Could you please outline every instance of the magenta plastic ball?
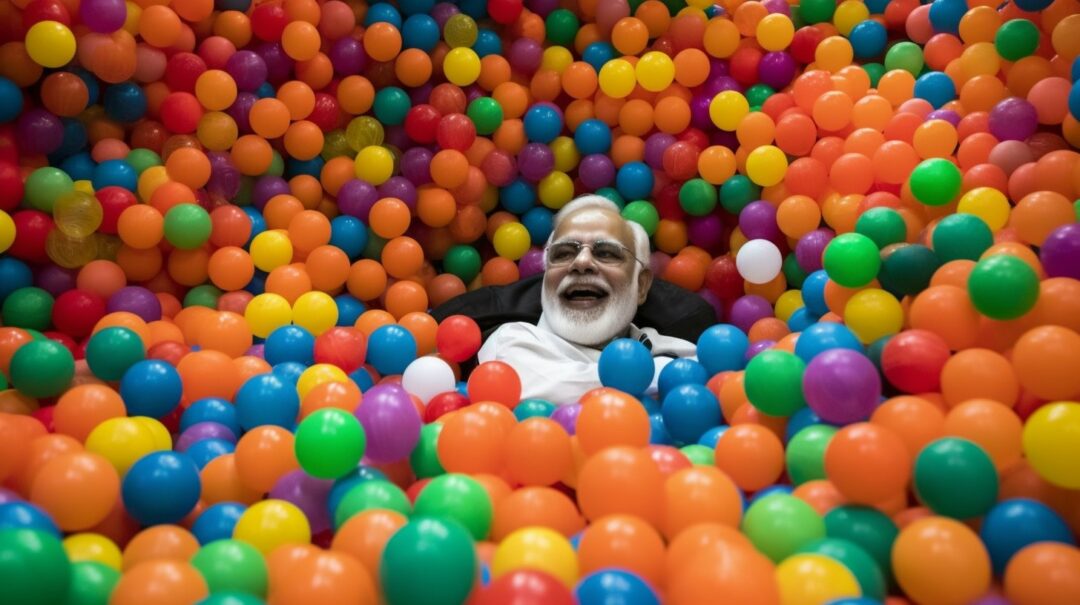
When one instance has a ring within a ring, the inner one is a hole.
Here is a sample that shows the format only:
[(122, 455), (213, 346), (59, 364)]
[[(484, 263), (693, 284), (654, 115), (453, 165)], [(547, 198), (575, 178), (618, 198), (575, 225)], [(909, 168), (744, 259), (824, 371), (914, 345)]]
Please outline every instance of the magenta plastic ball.
[(1048, 277), (1067, 277), (1080, 280), (1080, 223), (1074, 223), (1058, 227), (1047, 237), (1040, 250), (1040, 260)]
[(798, 241), (795, 248), (796, 261), (800, 268), (808, 274), (823, 268), (822, 256), (827, 245), (834, 238), (834, 234), (830, 229), (821, 228), (803, 235)]
[(334, 70), (336, 74), (342, 77), (358, 74), (364, 70), (368, 62), (368, 58), (361, 42), (350, 36), (346, 36), (335, 41), (331, 47), (328, 55)]
[(396, 198), (402, 201), (414, 212), (416, 208), (417, 198), (417, 192), (416, 188), (409, 179), (401, 176), (393, 176), (377, 188), (379, 198)]
[(950, 123), (955, 127), (959, 124), (961, 117), (957, 112), (950, 110), (942, 109), (938, 109), (927, 115), (926, 119), (927, 121), (934, 120), (943, 120)]
[(881, 394), (881, 381), (878, 371), (871, 360), (859, 352), (842, 348), (825, 350), (813, 358), (807, 366), (803, 378), (803, 391), (809, 407), (821, 418), (827, 422), (837, 424), (846, 424), (868, 419), (878, 404)]
[(287, 54), (280, 43), (275, 42), (273, 43), (265, 43), (256, 48), (256, 51), (266, 64), (267, 70), (267, 81), (273, 84), (277, 85), (289, 80), (291, 75), (294, 62)]
[(312, 532), (317, 534), (330, 529), (331, 525), (328, 503), (329, 495), (334, 483), (332, 480), (319, 479), (308, 475), (302, 470), (295, 470), (286, 474), (279, 479), (269, 493), (270, 498), (282, 500), (292, 503), (302, 511), (310, 524)]
[(372, 206), (379, 200), (377, 189), (365, 180), (359, 179), (351, 179), (343, 184), (339, 191), (337, 201), (339, 209), (342, 213), (355, 217), (366, 223)]
[(365, 429), (367, 440), (366, 458), (377, 463), (385, 463), (401, 460), (409, 456), (419, 439), (422, 422), (407, 391), (398, 384), (379, 384), (365, 392), (362, 404), (356, 409), (355, 414)]
[(783, 14), (791, 17), (791, 11), (790, 6), (786, 0), (765, 0), (762, 4), (767, 9), (770, 14)]
[(543, 53), (543, 46), (538, 42), (528, 38), (519, 38), (512, 43), (506, 56), (510, 64), (513, 71), (522, 73), (526, 75), (531, 75), (537, 71), (541, 65)]
[(67, 269), (56, 265), (47, 265), (38, 271), (34, 277), (34, 285), (46, 291), (55, 298), (61, 294), (76, 288), (77, 271), (71, 269)]
[(64, 127), (59, 117), (48, 111), (38, 108), (33, 108), (23, 112), (16, 122), (15, 133), (19, 148), (19, 152), (23, 154), (48, 154), (60, 148), (64, 139)]
[(712, 97), (704, 95), (697, 95), (692, 98), (690, 103), (691, 115), (691, 125), (696, 128), (705, 130), (712, 127), (711, 117), (709, 111)]
[(123, 27), (127, 14), (127, 8), (124, 0), (83, 0), (79, 6), (79, 15), (82, 21), (90, 30), (101, 33), (111, 33)]
[[(562, 405), (555, 410), (550, 417), (553, 420), (565, 429), (570, 436), (576, 434), (576, 424), (582, 408), (581, 403), (571, 403), (567, 405)], [(557, 404), (567, 402), (553, 402)]]
[(423, 147), (413, 147), (404, 153), (400, 162), (402, 175), (409, 179), (414, 185), (418, 186), (426, 184), (431, 182), (430, 167), (431, 161), (434, 154), (428, 149)]
[(758, 65), (758, 74), (761, 82), (777, 90), (786, 87), (794, 78), (798, 69), (797, 63), (791, 55), (782, 51), (775, 51), (764, 54)]
[(610, 157), (602, 154), (591, 154), (584, 157), (578, 167), (578, 173), (583, 185), (588, 189), (595, 190), (611, 185), (615, 179), (617, 171), (613, 162)]
[(225, 66), (225, 70), (233, 79), (237, 86), (237, 90), (243, 92), (253, 92), (268, 79), (268, 67), (262, 56), (250, 50), (239, 50), (229, 57)]
[(711, 252), (723, 243), (725, 230), (722, 219), (715, 213), (701, 217), (694, 217), (690, 219), (687, 226), (688, 236), (690, 243)]
[(663, 153), (678, 140), (673, 135), (658, 132), (651, 135), (645, 140), (644, 159), (646, 164), (651, 168), (655, 170), (663, 170)]
[(522, 256), (518, 263), (520, 278), (522, 279), (543, 273), (544, 267), (543, 251), (537, 247), (533, 247)]
[(522, 148), (518, 155), (519, 170), (522, 176), (529, 181), (536, 182), (551, 173), (555, 164), (554, 154), (548, 146), (541, 143), (529, 143)]
[(265, 359), (265, 344), (260, 343), (252, 345), (245, 353), (245, 357), (246, 356), (256, 357), (260, 359)]
[(731, 306), (729, 313), (730, 323), (747, 333), (754, 324), (761, 319), (774, 316), (772, 305), (765, 298), (755, 295), (744, 295), (736, 300)]
[(775, 341), (766, 339), (754, 342), (750, 344), (745, 353), (744, 356), (745, 361), (748, 362), (761, 352), (776, 344)]
[(270, 199), (278, 195), (286, 194), (290, 194), (291, 190), (287, 181), (282, 177), (270, 175), (265, 175), (258, 178), (253, 185), (252, 194), (252, 202), (260, 211)]
[(1016, 97), (1010, 97), (999, 102), (991, 110), (989, 116), (989, 131), (1000, 141), (1011, 140), (1022, 140), (1026, 139), (1036, 132), (1038, 125), (1037, 113), (1035, 108), (1031, 103), (1024, 99)]
[(107, 301), (106, 313), (121, 312), (129, 312), (139, 316), (146, 322), (157, 321), (162, 318), (162, 310), (160, 301), (154, 293), (145, 288), (137, 286), (126, 286), (116, 291)]
[(750, 239), (766, 239), (773, 240), (779, 237), (781, 233), (776, 221), (777, 208), (766, 201), (759, 200), (750, 203), (742, 209), (739, 215), (739, 226), (745, 236)]

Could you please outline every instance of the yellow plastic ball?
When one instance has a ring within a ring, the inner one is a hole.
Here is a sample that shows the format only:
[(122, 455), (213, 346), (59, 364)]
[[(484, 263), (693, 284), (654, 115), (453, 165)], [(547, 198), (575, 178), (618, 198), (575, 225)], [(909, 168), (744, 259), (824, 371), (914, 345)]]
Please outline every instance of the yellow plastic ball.
[(170, 450), (174, 447), (171, 435), (168, 429), (158, 420), (154, 418), (145, 416), (130, 417), (137, 422), (152, 435), (155, 450)]
[(134, 36), (139, 34), (139, 24), (142, 11), (142, 7), (135, 2), (128, 0), (125, 2), (126, 8), (126, 15), (125, 22), (122, 29)]
[(868, 344), (886, 336), (898, 333), (903, 325), (903, 309), (899, 301), (892, 294), (880, 289), (870, 288), (858, 292), (849, 299), (844, 309), (844, 322), (862, 342)]
[(13, 243), (15, 238), (16, 232), (14, 221), (7, 212), (0, 210), (0, 253), (5, 252)]
[(289, 544), (303, 544), (310, 543), (311, 533), (309, 522), (303, 512), (296, 506), (284, 500), (268, 499), (250, 506), (239, 518), (233, 532), (233, 538), (249, 543), (265, 555), (282, 545)]
[(841, 36), (830, 36), (822, 41), (815, 50), (815, 60), (817, 67), (835, 73), (841, 69), (852, 64), (854, 57), (854, 51), (849, 41)]
[(848, 36), (853, 28), (859, 23), (868, 19), (870, 15), (868, 7), (861, 0), (846, 0), (838, 5), (834, 13), (833, 22), (840, 34), (844, 36)]
[(515, 261), (519, 260), (528, 250), (531, 244), (530, 234), (523, 224), (517, 222), (509, 222), (497, 227), (493, 237), (493, 243), (496, 253), (500, 256)]
[(207, 112), (200, 120), (197, 127), (196, 136), (206, 149), (213, 151), (225, 151), (232, 147), (238, 137), (238, 127), (234, 119), (225, 112)]
[(573, 55), (569, 49), (561, 46), (551, 46), (543, 51), (541, 65), (541, 69), (555, 71), (561, 74), (573, 63), (574, 59)]
[(660, 92), (669, 87), (674, 80), (675, 74), (675, 64), (668, 54), (657, 51), (652, 51), (644, 54), (639, 60), (635, 69), (637, 81), (644, 89), (653, 92)]
[(345, 134), (346, 141), (353, 150), (358, 152), (369, 146), (377, 146), (382, 145), (385, 135), (383, 126), (378, 120), (370, 116), (358, 116), (349, 122)]
[(735, 131), (739, 123), (750, 111), (749, 101), (741, 93), (734, 91), (723, 91), (714, 97), (710, 104), (710, 116), (714, 124), (723, 131)]
[(253, 263), (258, 269), (268, 272), (280, 266), (286, 265), (292, 261), (293, 246), (285, 230), (269, 230), (258, 234), (253, 239), (250, 246), (250, 253)]
[(538, 191), (538, 197), (543, 205), (554, 210), (558, 210), (568, 203), (573, 198), (574, 192), (574, 187), (572, 179), (565, 173), (560, 171), (555, 170), (550, 173), (539, 182), (537, 187)]
[(1054, 402), (1040, 407), (1027, 421), (1024, 427), (1022, 440), (1025, 457), (1032, 467), (1043, 479), (1057, 486), (1071, 490), (1080, 490), (1080, 441), (1077, 437), (1080, 433), (1080, 402)]
[(62, 23), (50, 20), (36, 22), (26, 33), (25, 42), (26, 51), (32, 60), (43, 67), (50, 68), (58, 68), (64, 66), (74, 58), (76, 50), (76, 39), (72, 31)]
[(632, 92), (636, 84), (635, 68), (631, 63), (623, 59), (613, 59), (603, 65), (598, 75), (599, 87), (604, 94), (613, 98), (624, 98)]
[(292, 323), (292, 310), (290, 304), (283, 296), (272, 293), (263, 293), (254, 297), (245, 308), (244, 315), (254, 335), (260, 338), (265, 338), (277, 328)]
[(989, 42), (978, 42), (968, 46), (963, 52), (959, 59), (964, 75), (970, 79), (980, 75), (996, 75), (1001, 68), (1001, 59), (994, 44)]
[(332, 297), (325, 292), (317, 291), (312, 291), (301, 295), (295, 302), (292, 309), (293, 321), (296, 325), (303, 327), (316, 336), (335, 326), (339, 315), (336, 303)]
[(365, 180), (374, 185), (380, 185), (386, 181), (392, 176), (394, 168), (394, 157), (392, 152), (384, 146), (372, 145), (361, 149), (355, 159), (355, 171), (356, 177)]
[(349, 381), (347, 374), (340, 368), (331, 364), (322, 363), (313, 365), (307, 368), (300, 376), (297, 383), (297, 389), (300, 396), (301, 400), (313, 389), (323, 384), (331, 382), (342, 382), (344, 383)]
[(796, 554), (784, 560), (776, 569), (776, 579), (780, 591), (781, 601), (784, 605), (817, 605), (848, 597), (861, 597), (861, 589), (853, 573), (846, 567), (834, 559), (821, 554)]
[(84, 179), (74, 181), (73, 186), (73, 190), (93, 195), (95, 192), (92, 181)]
[(1011, 206), (1005, 194), (991, 187), (977, 187), (964, 194), (958, 202), (957, 212), (975, 215), (984, 221), (993, 232), (997, 232), (1007, 224), (1011, 210)]
[(470, 47), (475, 43), (478, 36), (478, 27), (476, 21), (468, 15), (463, 13), (457, 13), (448, 19), (443, 29), (443, 36), (448, 45), (452, 48), (465, 47)]
[(540, 527), (527, 527), (515, 531), (506, 537), (496, 549), (492, 560), (491, 571), (494, 579), (519, 569), (531, 569), (544, 572), (563, 582), (567, 587), (572, 588), (578, 579), (579, 569), (576, 553), (568, 540), (561, 534), (551, 529)]
[(576, 168), (580, 160), (580, 154), (573, 139), (567, 136), (559, 136), (549, 146), (553, 153), (555, 162), (554, 169), (563, 172), (569, 172)]
[(787, 322), (794, 313), (799, 309), (805, 306), (800, 290), (787, 290), (780, 295), (775, 304), (775, 314), (777, 318)]
[(103, 210), (101, 205), (93, 195), (83, 191), (73, 190), (59, 196), (54, 203), (53, 210), (53, 217), (57, 228), (66, 235), (73, 238), (86, 238), (97, 230), (103, 219)]
[(63, 546), (70, 562), (93, 562), (102, 564), (117, 571), (121, 571), (123, 562), (122, 553), (118, 546), (110, 539), (100, 534), (94, 533), (78, 533), (69, 536), (63, 540)]
[(459, 86), (466, 86), (472, 84), (479, 77), (481, 70), (481, 62), (477, 53), (470, 48), (460, 46), (449, 51), (444, 59), (443, 70), (448, 80), (452, 83)]
[(121, 476), (139, 459), (148, 454), (158, 450), (153, 433), (142, 423), (132, 418), (121, 417), (106, 420), (94, 428), (85, 441), (85, 450), (101, 455), (110, 462)]
[(756, 37), (759, 44), (767, 51), (780, 51), (788, 47), (793, 39), (795, 29), (790, 17), (780, 13), (773, 13), (763, 18), (758, 24), (756, 30)]
[(747, 157), (746, 164), (747, 176), (755, 183), (764, 187), (772, 186), (781, 182), (785, 176), (788, 165), (787, 159), (783, 151), (773, 145), (764, 145), (751, 151)]
[(162, 165), (148, 167), (139, 175), (137, 187), (138, 197), (147, 204), (158, 187), (171, 180), (168, 175), (166, 168)]

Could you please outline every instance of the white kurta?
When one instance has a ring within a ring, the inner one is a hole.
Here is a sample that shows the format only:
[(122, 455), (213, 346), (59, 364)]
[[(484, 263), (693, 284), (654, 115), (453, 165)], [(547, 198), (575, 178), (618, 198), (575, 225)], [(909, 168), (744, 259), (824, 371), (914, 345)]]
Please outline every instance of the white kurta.
[[(523, 321), (505, 324), (492, 333), (478, 353), (478, 361), (483, 362), (497, 360), (509, 364), (520, 376), (522, 384), (522, 399), (539, 398), (561, 405), (576, 403), (582, 394), (601, 385), (597, 367), (602, 350), (568, 342), (553, 332), (542, 315), (537, 326)], [(628, 337), (641, 341), (650, 348), (654, 358), (655, 368), (652, 384), (646, 394), (656, 395), (658, 377), (663, 367), (677, 357), (695, 357), (696, 345), (682, 339), (660, 335), (654, 328), (640, 329), (632, 325)]]

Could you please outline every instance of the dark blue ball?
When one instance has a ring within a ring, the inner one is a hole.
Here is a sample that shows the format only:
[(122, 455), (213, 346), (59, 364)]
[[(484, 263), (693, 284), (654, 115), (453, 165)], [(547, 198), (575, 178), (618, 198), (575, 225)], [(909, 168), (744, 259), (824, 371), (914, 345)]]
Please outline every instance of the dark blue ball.
[(125, 510), (136, 520), (145, 526), (179, 522), (193, 510), (199, 499), (201, 486), (198, 468), (190, 456), (183, 453), (168, 451), (157, 451), (142, 457), (129, 469), (122, 482), (122, 497)]

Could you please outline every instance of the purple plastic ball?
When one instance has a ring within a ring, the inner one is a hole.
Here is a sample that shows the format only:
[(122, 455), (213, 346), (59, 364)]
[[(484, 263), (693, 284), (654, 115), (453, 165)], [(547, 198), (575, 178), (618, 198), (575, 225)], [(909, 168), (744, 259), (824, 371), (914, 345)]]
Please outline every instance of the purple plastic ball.
[(594, 191), (610, 185), (614, 182), (616, 175), (616, 169), (614, 163), (609, 156), (602, 154), (591, 154), (584, 157), (578, 167), (578, 173), (583, 185), (588, 189)]
[(90, 30), (100, 33), (112, 33), (123, 27), (127, 16), (127, 8), (124, 0), (83, 0), (79, 6), (79, 16), (82, 21)]
[(955, 127), (959, 124), (961, 117), (957, 112), (950, 110), (941, 109), (930, 112), (927, 116), (925, 120), (943, 120), (950, 123)]
[(570, 436), (576, 434), (576, 424), (582, 408), (581, 403), (570, 403), (556, 408), (550, 417), (553, 420), (563, 427)]
[(1073, 223), (1058, 227), (1047, 237), (1040, 250), (1040, 260), (1048, 277), (1068, 277), (1073, 279), (1080, 280), (1080, 223)]
[(748, 362), (761, 352), (776, 344), (776, 342), (772, 340), (760, 340), (750, 344), (745, 353), (744, 356), (745, 361)]
[(529, 143), (523, 147), (518, 156), (519, 171), (524, 178), (536, 183), (553, 171), (555, 163), (554, 154), (548, 146), (541, 143)]
[(663, 170), (663, 155), (665, 150), (678, 140), (670, 134), (657, 132), (651, 135), (645, 140), (644, 157), (645, 163), (654, 170)]
[(724, 241), (724, 223), (718, 214), (710, 214), (702, 217), (694, 217), (689, 219), (688, 228), (688, 237), (691, 244), (711, 252), (718, 252), (717, 247)]
[(365, 180), (359, 179), (349, 179), (339, 190), (337, 199), (339, 210), (343, 213), (357, 218), (366, 223), (372, 206), (378, 201), (379, 196), (376, 188)]
[(781, 234), (776, 219), (777, 210), (775, 206), (767, 202), (759, 200), (750, 203), (742, 209), (739, 215), (739, 227), (748, 239), (763, 239), (774, 240)]
[(271, 175), (265, 175), (258, 178), (255, 182), (252, 191), (252, 204), (261, 211), (270, 199), (278, 195), (285, 194), (289, 194), (291, 191), (288, 183), (284, 178)]
[(243, 177), (233, 164), (228, 154), (213, 151), (209, 155), (211, 166), (211, 175), (206, 187), (209, 194), (213, 197), (222, 198), (227, 201), (236, 197), (239, 192)]
[(265, 343), (259, 343), (251, 346), (245, 353), (246, 356), (256, 357), (261, 359), (265, 359)]
[(806, 368), (803, 379), (803, 391), (809, 407), (822, 419), (832, 424), (847, 424), (868, 419), (878, 404), (881, 394), (881, 381), (878, 371), (871, 360), (859, 352), (850, 349), (836, 348), (824, 351), (812, 359)]
[(454, 4), (447, 2), (440, 2), (433, 7), (430, 13), (435, 20), (441, 30), (449, 19), (460, 12), (459, 8)]
[(385, 127), (384, 144), (390, 147), (395, 147), (401, 150), (407, 150), (414, 146), (415, 144), (408, 135), (402, 125), (394, 125)]
[(77, 271), (65, 268), (55, 265), (47, 265), (38, 271), (34, 278), (34, 285), (48, 292), (51, 296), (56, 297), (63, 293), (76, 287)]
[(237, 441), (237, 436), (226, 426), (222, 424), (214, 422), (200, 422), (191, 426), (180, 434), (176, 441), (174, 448), (176, 451), (183, 452), (190, 448), (194, 443), (208, 439), (220, 439), (235, 444)]
[(790, 6), (786, 0), (765, 0), (762, 4), (767, 9), (770, 14), (783, 14), (790, 17), (791, 15), (791, 10)]
[(145, 288), (137, 286), (127, 286), (118, 290), (108, 299), (106, 309), (107, 313), (119, 312), (123, 311), (133, 313), (147, 322), (156, 321), (162, 319), (162, 310), (160, 301), (154, 293)]
[(528, 0), (526, 4), (528, 9), (532, 12), (537, 14), (541, 17), (545, 17), (555, 9), (559, 8), (559, 4), (558, 0)]
[(999, 141), (1014, 140), (1025, 140), (1037, 131), (1038, 121), (1036, 109), (1031, 103), (1024, 99), (1016, 97), (1010, 97), (999, 102), (991, 110), (989, 116), (989, 130)]
[(724, 313), (724, 302), (710, 290), (707, 288), (703, 288), (696, 293), (713, 308), (715, 321), (719, 323), (723, 321)]
[(709, 129), (713, 127), (710, 114), (711, 97), (701, 94), (693, 97), (690, 104), (691, 114), (691, 123), (693, 127), (704, 130)]
[(243, 92), (254, 92), (266, 81), (268, 73), (267, 65), (262, 56), (250, 50), (239, 50), (228, 58), (225, 65), (225, 70), (233, 79), (237, 86), (237, 90)]
[(511, 45), (507, 54), (507, 58), (514, 72), (520, 72), (526, 75), (532, 75), (540, 67), (543, 53), (543, 48), (539, 42), (528, 38), (518, 38)]
[(368, 58), (361, 42), (350, 36), (346, 36), (336, 40), (330, 48), (329, 57), (336, 74), (342, 77), (358, 74), (364, 70), (368, 62)]
[(407, 178), (400, 176), (394, 176), (389, 179), (378, 188), (378, 194), (380, 198), (390, 197), (399, 199), (405, 203), (412, 211), (415, 211), (417, 202), (417, 191), (414, 185)]
[(229, 116), (233, 118), (237, 125), (239, 134), (248, 134), (252, 132), (249, 116), (251, 109), (259, 98), (251, 92), (240, 92), (231, 106), (226, 110)]
[(294, 62), (285, 52), (281, 43), (265, 43), (259, 46), (256, 51), (262, 58), (266, 64), (267, 68), (267, 81), (276, 86), (289, 80)]
[(398, 384), (379, 384), (365, 392), (362, 404), (356, 409), (355, 414), (364, 428), (367, 440), (366, 458), (377, 463), (385, 463), (401, 460), (409, 456), (419, 439), (422, 422), (407, 391)]
[(524, 279), (533, 275), (543, 273), (544, 267), (543, 251), (537, 247), (533, 247), (525, 253), (518, 262), (520, 279)]
[(802, 236), (798, 241), (795, 248), (796, 262), (802, 270), (808, 274), (823, 268), (823, 253), (828, 244), (834, 238), (834, 233), (828, 229), (821, 228), (810, 232)]
[(403, 176), (409, 179), (414, 185), (419, 186), (431, 182), (430, 168), (431, 160), (434, 154), (430, 150), (423, 147), (413, 147), (404, 153), (400, 163)]
[(0, 505), (15, 502), (20, 502), (24, 501), (15, 491), (5, 488), (0, 487)]
[(777, 90), (786, 87), (795, 77), (798, 67), (797, 62), (790, 54), (780, 51), (766, 53), (758, 64), (758, 74), (761, 82)]
[(755, 295), (744, 295), (736, 300), (731, 306), (729, 317), (729, 322), (744, 332), (748, 332), (754, 323), (762, 319), (774, 316), (772, 305), (765, 298)]
[(301, 470), (294, 470), (281, 477), (275, 484), (269, 493), (269, 497), (290, 502), (299, 508), (308, 520), (312, 533), (317, 534), (332, 528), (328, 505), (329, 495), (334, 483), (332, 480), (327, 480), (311, 477)]
[(64, 125), (57, 116), (46, 110), (38, 108), (27, 109), (18, 119), (15, 128), (16, 138), (20, 153), (24, 155), (48, 154), (60, 148), (64, 139)]

